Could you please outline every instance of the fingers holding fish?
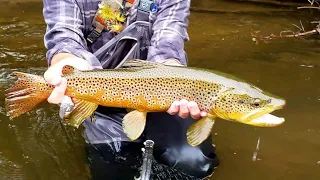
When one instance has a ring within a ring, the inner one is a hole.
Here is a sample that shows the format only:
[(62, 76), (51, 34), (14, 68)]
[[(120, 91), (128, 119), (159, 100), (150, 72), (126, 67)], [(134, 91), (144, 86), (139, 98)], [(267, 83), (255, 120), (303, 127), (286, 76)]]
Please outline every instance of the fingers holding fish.
[(182, 101), (174, 101), (171, 105), (167, 112), (172, 115), (178, 114), (181, 118), (187, 118), (190, 114), (193, 119), (198, 119), (201, 117), (207, 116), (207, 112), (204, 111), (200, 111), (200, 110), (196, 102), (192, 101), (190, 101), (190, 102), (185, 99), (180, 100)]
[(181, 118), (186, 118), (188, 117), (190, 112), (189, 113), (188, 105), (188, 101), (186, 99), (182, 99), (180, 102), (180, 108), (178, 114)]
[(191, 101), (189, 102), (188, 103), (188, 107), (190, 114), (193, 119), (199, 119), (201, 117), (200, 114), (200, 110), (196, 102), (192, 101)]
[(204, 111), (201, 111), (200, 114), (201, 117), (205, 117), (208, 116), (208, 112)]
[(208, 116), (208, 112), (204, 111), (201, 111), (199, 108), (198, 104), (194, 101), (190, 101), (189, 103), (188, 101), (188, 107), (190, 114), (193, 119), (200, 119), (200, 118)]
[(54, 89), (48, 98), (47, 101), (52, 104), (59, 104), (62, 100), (64, 96), (66, 88), (67, 88), (67, 80), (65, 78), (61, 78), (61, 82), (57, 85), (56, 85)]
[(66, 88), (67, 88), (67, 81), (66, 79), (62, 77), (62, 70), (65, 65), (69, 65), (81, 70), (88, 70), (92, 69), (91, 65), (85, 60), (77, 57), (67, 57), (53, 64), (48, 69), (44, 74), (44, 79), (50, 84), (54, 85), (55, 87), (48, 99), (47, 99), (49, 103), (55, 104), (59, 104), (62, 100), (64, 96)]
[(56, 86), (57, 85), (61, 83), (61, 78), (62, 80), (61, 74), (59, 72), (55, 71), (55, 69), (50, 67), (44, 74), (44, 78), (48, 83)]
[(178, 113), (179, 112), (180, 102), (178, 101), (174, 101), (171, 105), (169, 109), (167, 111), (170, 115), (174, 115)]
[(65, 58), (59, 61), (54, 64), (52, 64), (44, 74), (44, 77), (45, 79), (48, 83), (53, 85), (57, 85), (61, 82), (62, 70), (64, 66), (69, 65), (74, 67), (80, 70), (91, 70), (92, 68), (90, 64), (85, 60), (81, 58), (75, 57), (67, 57), (69, 58)]

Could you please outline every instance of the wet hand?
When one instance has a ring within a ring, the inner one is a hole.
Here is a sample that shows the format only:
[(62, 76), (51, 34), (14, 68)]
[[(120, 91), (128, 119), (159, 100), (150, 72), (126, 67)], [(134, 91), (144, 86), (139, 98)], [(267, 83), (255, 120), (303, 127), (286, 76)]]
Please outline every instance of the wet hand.
[(49, 103), (55, 104), (59, 104), (62, 100), (64, 97), (65, 92), (67, 87), (67, 81), (66, 79), (62, 77), (62, 69), (65, 65), (69, 65), (74, 67), (80, 70), (88, 70), (92, 69), (91, 65), (85, 60), (77, 57), (68, 57), (62, 59), (49, 67), (47, 71), (44, 73), (44, 77), (46, 81), (50, 84), (54, 85), (55, 87), (51, 94), (47, 99)]
[(170, 107), (167, 111), (169, 114), (174, 115), (178, 114), (181, 118), (187, 118), (190, 114), (193, 119), (199, 119), (202, 117), (207, 116), (207, 112), (203, 111), (200, 110), (196, 102), (192, 101), (188, 101), (185, 99), (183, 99), (179, 101), (174, 101)]

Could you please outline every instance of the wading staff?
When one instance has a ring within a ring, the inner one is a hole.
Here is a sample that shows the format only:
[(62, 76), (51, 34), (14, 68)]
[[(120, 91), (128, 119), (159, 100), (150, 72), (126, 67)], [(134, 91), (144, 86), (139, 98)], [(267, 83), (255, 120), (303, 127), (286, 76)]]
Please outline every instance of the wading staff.
[(141, 173), (140, 178), (141, 176), (140, 180), (149, 180), (150, 178), (152, 164), (153, 154), (153, 150), (154, 142), (151, 140), (146, 140), (144, 143), (145, 147), (143, 151), (143, 161)]

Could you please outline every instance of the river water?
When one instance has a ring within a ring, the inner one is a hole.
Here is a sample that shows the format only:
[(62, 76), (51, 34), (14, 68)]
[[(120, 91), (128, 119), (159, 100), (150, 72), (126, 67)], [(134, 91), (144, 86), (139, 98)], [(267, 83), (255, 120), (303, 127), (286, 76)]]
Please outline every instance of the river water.
[[(317, 17), (315, 13), (308, 10), (297, 10), (296, 6), (288, 5), (283, 6), (251, 2), (247, 3), (240, 1), (211, 1), (201, 0), (192, 2), (192, 9), (189, 30), (190, 40), (186, 45), (190, 66), (204, 67), (230, 73), (257, 85), (263, 89), (283, 97), (287, 100), (287, 107), (273, 114), (285, 117), (286, 121), (282, 126), (271, 128), (259, 128), (221, 120), (217, 120), (213, 130), (214, 141), (221, 164), (215, 172), (211, 179), (218, 180), (236, 179), (241, 180), (272, 180), (276, 179), (287, 180), (303, 179), (316, 180), (320, 179), (320, 80), (320, 40), (315, 37), (304, 39), (276, 39), (265, 42), (259, 40), (254, 42), (250, 33), (258, 30), (262, 35), (277, 34), (281, 31), (288, 30), (298, 31), (292, 24), (300, 25), (300, 19), (306, 29), (310, 28), (310, 21)], [(9, 75), (13, 70), (36, 73), (41, 73), (46, 69), (45, 52), (43, 41), (45, 26), (42, 15), (42, 2), (36, 1), (17, 3), (13, 0), (10, 4), (2, 3), (0, 7), (0, 179), (88, 179), (89, 173), (86, 166), (83, 148), (84, 144), (80, 129), (77, 130), (61, 125), (57, 113), (57, 107), (45, 103), (35, 110), (12, 121), (5, 116), (4, 105), (4, 90), (9, 87), (13, 80)]]

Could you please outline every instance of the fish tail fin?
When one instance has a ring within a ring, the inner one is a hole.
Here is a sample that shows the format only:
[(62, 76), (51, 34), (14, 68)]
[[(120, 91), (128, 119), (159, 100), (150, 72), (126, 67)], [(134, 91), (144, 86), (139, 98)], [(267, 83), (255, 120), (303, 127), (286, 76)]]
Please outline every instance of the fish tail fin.
[(49, 85), (42, 76), (30, 74), (19, 72), (14, 72), (11, 74), (19, 78), (15, 82), (13, 86), (9, 88), (5, 91), (5, 106), (8, 117), (12, 119), (21, 115), (31, 110), (39, 104), (47, 99), (53, 89), (53, 86)]

